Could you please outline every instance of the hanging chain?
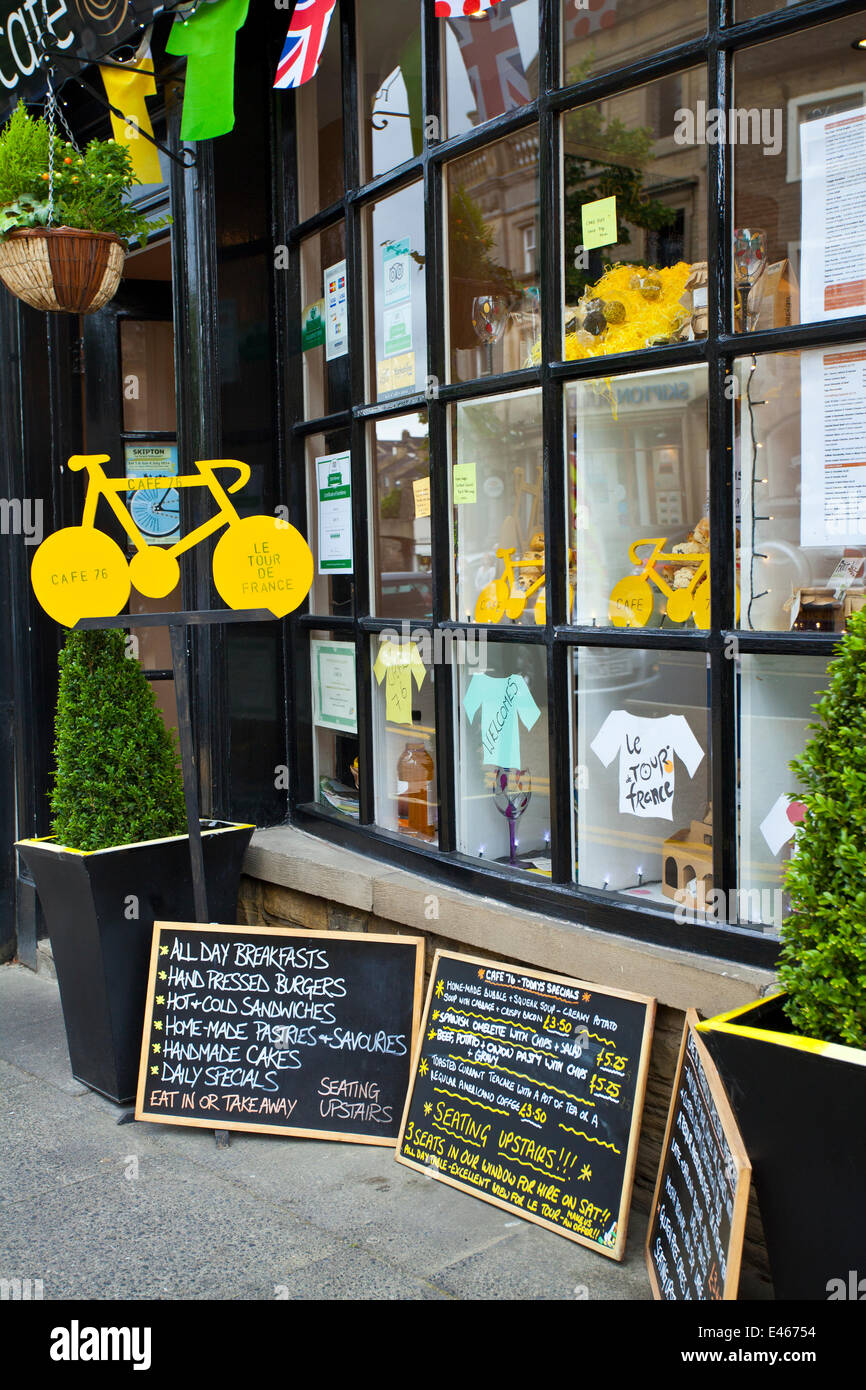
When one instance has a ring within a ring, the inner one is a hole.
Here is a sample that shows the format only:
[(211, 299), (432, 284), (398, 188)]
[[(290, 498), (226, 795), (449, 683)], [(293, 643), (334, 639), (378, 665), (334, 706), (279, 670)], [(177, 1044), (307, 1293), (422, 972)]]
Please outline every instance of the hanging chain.
[(49, 135), (48, 150), (48, 174), (49, 178), (48, 195), (48, 209), (47, 224), (49, 228), (53, 225), (54, 203), (54, 181), (55, 159), (56, 125), (56, 97), (51, 76), (49, 71), (48, 82), (48, 89), (45, 108), (45, 115), (48, 126)]
[(47, 82), (47, 93), (45, 105), (45, 117), (49, 133), (48, 156), (48, 210), (47, 225), (52, 227), (54, 218), (54, 188), (56, 155), (56, 126), (58, 118), (72, 147), (79, 155), (80, 152), (73, 133), (57, 99), (50, 70), (49, 68)]

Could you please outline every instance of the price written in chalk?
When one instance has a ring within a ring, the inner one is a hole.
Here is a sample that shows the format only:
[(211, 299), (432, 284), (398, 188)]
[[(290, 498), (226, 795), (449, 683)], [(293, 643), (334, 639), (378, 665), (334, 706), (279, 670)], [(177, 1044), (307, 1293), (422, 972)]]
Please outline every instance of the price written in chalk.
[(440, 951), (435, 959), (419, 1048), (413, 1060), (413, 1081), (397, 1155), (399, 1160), (620, 1259), (652, 1023), (653, 1001), (605, 990), (561, 977), (529, 972)]

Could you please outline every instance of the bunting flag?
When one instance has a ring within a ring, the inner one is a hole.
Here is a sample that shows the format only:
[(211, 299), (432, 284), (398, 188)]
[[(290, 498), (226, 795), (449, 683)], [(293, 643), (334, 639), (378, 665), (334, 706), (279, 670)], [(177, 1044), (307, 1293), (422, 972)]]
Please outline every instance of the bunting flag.
[(501, 0), (435, 0), (435, 17), (449, 19), (480, 14), (494, 7)]
[(282, 53), (278, 65), (274, 85), (276, 89), (297, 88), (315, 76), (318, 70), (321, 54), (327, 38), (331, 18), (337, 0), (297, 0)]
[(157, 95), (152, 55), (148, 46), (142, 55), (122, 70), (116, 67), (100, 66), (100, 71), (109, 103), (123, 113), (122, 119), (111, 112), (111, 121), (114, 138), (119, 144), (126, 145), (130, 154), (133, 171), (143, 184), (163, 183), (157, 148), (146, 136), (153, 137), (153, 128), (144, 97)]
[(616, 11), (617, 0), (569, 0), (566, 7), (565, 44), (568, 45), (602, 30), (611, 28), (615, 25), (617, 16)]
[(234, 79), (236, 34), (246, 20), (250, 0), (216, 0), (198, 8), (189, 20), (178, 17), (169, 34), (165, 51), (172, 55), (188, 57), (180, 138), (185, 141), (210, 139), (231, 131), (234, 126)]
[(511, 12), (503, 11), (491, 15), (484, 25), (465, 19), (450, 20), (450, 26), (456, 37), (476, 105), (478, 124), (530, 102), (531, 95), (523, 66)]

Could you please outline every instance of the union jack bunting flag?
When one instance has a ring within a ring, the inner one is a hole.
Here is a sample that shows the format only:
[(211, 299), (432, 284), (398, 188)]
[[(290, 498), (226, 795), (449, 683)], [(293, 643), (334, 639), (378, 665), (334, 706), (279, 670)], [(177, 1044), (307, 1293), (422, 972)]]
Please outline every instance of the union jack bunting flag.
[(457, 18), (477, 14), (490, 9), (501, 1), (499, 0), (435, 0), (435, 18)]
[(482, 123), (530, 101), (531, 95), (522, 62), (512, 15), (504, 11), (491, 14), (485, 23), (464, 19), (451, 20), (450, 25), (456, 37), (476, 105), (478, 122)]
[(337, 0), (297, 0), (282, 53), (278, 65), (274, 87), (280, 89), (298, 87), (315, 76), (326, 39), (332, 14)]

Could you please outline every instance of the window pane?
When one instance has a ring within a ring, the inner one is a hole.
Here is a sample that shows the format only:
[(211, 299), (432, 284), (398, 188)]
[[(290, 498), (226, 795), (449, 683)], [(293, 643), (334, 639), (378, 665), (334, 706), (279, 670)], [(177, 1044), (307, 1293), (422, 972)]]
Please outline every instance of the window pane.
[(735, 0), (734, 7), (734, 20), (738, 23), (757, 17), (763, 14), (787, 8), (794, 4), (801, 3), (801, 0)]
[(358, 77), (360, 112), (362, 178), (367, 181), (421, 154), (423, 143), (423, 99), (420, 6), (415, 3), (398, 5), (366, 3), (355, 8), (358, 30)]
[(536, 390), (458, 404), (452, 419), (452, 492), (456, 549), (457, 619), (470, 622), (535, 625), (546, 621), (546, 597), (544, 561), (542, 392)]
[(743, 235), (735, 236), (734, 275), (747, 285), (747, 301), (735, 304), (735, 326), (740, 330), (838, 318), (866, 312), (866, 247), (862, 235), (862, 211), (866, 185), (866, 51), (851, 48), (864, 34), (863, 18), (855, 15), (737, 53), (734, 68), (737, 125), (726, 132), (734, 150), (734, 226)]
[(538, 128), (534, 126), (451, 163), (446, 170), (448, 222), (448, 267), (451, 380), (466, 380), (531, 365), (533, 351), (540, 338), (539, 286), (537, 252), (538, 196)]
[(334, 639), (326, 631), (312, 634), (310, 645), (310, 666), (312, 691), (313, 757), (316, 801), (339, 815), (355, 821), (359, 820), (359, 767), (358, 758), (356, 666), (354, 642)]
[(373, 544), (375, 611), (382, 616), (411, 619), (432, 617), (432, 570), (429, 443), (426, 411), (379, 421), (371, 429), (371, 445), (374, 451), (375, 469), (373, 484)]
[(645, 652), (615, 648), (585, 648), (574, 653), (575, 715), (574, 797), (575, 801), (576, 879), (581, 885), (658, 907), (691, 908), (712, 888), (712, 821), (710, 805), (710, 742), (707, 657), (702, 653), (661, 651)]
[[(705, 336), (707, 328), (706, 199), (706, 146), (677, 143), (677, 112), (706, 96), (706, 70), (693, 69), (569, 113), (564, 119), (564, 352), (567, 359), (591, 357)], [(601, 204), (614, 197), (615, 213), (590, 241), (584, 223)]]
[(343, 196), (344, 187), (341, 44), (340, 4), (332, 15), (327, 38), (322, 52), (316, 77), (298, 88), (295, 94), (298, 149), (298, 201), (302, 220), (329, 206)]
[(481, 669), (460, 665), (458, 687), (457, 813), (458, 849), (465, 854), (512, 868), (550, 876), (550, 831), (546, 672), (546, 650), (540, 646), (489, 641), (480, 650)]
[(736, 914), (743, 923), (766, 925), (776, 934), (790, 906), (782, 889), (784, 870), (791, 853), (795, 828), (801, 815), (795, 800), (799, 785), (788, 764), (804, 751), (814, 704), (827, 687), (826, 662), (816, 657), (742, 655), (739, 698), (741, 787), (739, 823), (740, 848), (739, 852), (740, 890)]
[(351, 403), (347, 327), (347, 277), (344, 222), (339, 223), (307, 239), (301, 244), (301, 282), (303, 309), (300, 348), (303, 362), (305, 418), (311, 419), (348, 409)]
[(379, 401), (424, 390), (427, 376), (424, 204), (422, 184), (416, 183), (371, 206), (365, 213), (368, 262), (368, 302), (373, 309), (370, 339), (371, 363), (371, 398)]
[(175, 432), (176, 426), (174, 352), (174, 334), (172, 321), (120, 319), (122, 373), (124, 385), (123, 396), (123, 429), (129, 431)]
[(743, 600), (740, 623), (745, 629), (823, 631), (844, 629), (848, 616), (866, 603), (866, 482), (863, 478), (866, 410), (866, 343), (857, 345), (738, 359), (735, 364), (736, 466), (741, 473), (740, 565)]
[(710, 620), (707, 387), (707, 368), (699, 366), (574, 383), (566, 389), (567, 501), (570, 530), (570, 611), (576, 624), (603, 627), (708, 628)]
[(384, 634), (371, 639), (371, 664), (373, 668), (373, 723), (375, 786), (375, 817), (378, 825), (430, 844), (438, 837), (438, 800), (435, 758), (434, 668), (429, 659), (430, 640), (423, 632), (404, 642)]
[(655, 51), (668, 48), (703, 34), (707, 26), (707, 0), (678, 0), (674, 5), (665, 0), (607, 0), (562, 0), (565, 84), (570, 85), (602, 72), (642, 60)]
[[(350, 432), (346, 429), (311, 436), (306, 440), (308, 540), (314, 560), (314, 577), (309, 599), (310, 613), (344, 615), (352, 614), (354, 557), (351, 551), (351, 535), (346, 535), (346, 528), (351, 519), (351, 493), (345, 497), (345, 479), (350, 460)], [(339, 471), (340, 481), (331, 481)], [(350, 553), (352, 558), (347, 566), (346, 559)]]
[(538, 94), (538, 43), (539, 23), (538, 0), (503, 0), (497, 7), (472, 18), (448, 19), (442, 24), (448, 137), (454, 136), (534, 100)]

